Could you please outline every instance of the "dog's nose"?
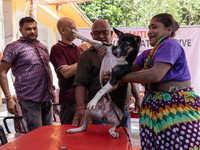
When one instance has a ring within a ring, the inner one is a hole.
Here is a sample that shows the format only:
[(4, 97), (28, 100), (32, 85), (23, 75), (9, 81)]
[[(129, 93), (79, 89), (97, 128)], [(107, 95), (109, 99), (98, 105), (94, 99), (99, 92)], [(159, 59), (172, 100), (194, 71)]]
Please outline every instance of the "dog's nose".
[(116, 48), (113, 52), (113, 55), (118, 58), (120, 57), (120, 55), (118, 51), (117, 50)]
[(118, 58), (121, 57), (121, 54), (118, 48), (118, 46), (112, 46), (112, 52), (114, 56)]
[(112, 46), (112, 50), (113, 52), (116, 48), (117, 50), (117, 46)]
[(116, 49), (114, 52), (113, 50), (113, 55), (116, 56), (117, 56), (117, 54)]

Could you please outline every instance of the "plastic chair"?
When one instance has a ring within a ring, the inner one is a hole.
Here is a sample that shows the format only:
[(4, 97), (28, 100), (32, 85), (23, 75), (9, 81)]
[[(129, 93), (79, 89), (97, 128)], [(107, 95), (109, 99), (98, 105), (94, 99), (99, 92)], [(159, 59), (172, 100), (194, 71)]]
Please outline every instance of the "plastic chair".
[(5, 117), (3, 120), (4, 125), (7, 132), (10, 133), (12, 132), (10, 131), (7, 123), (8, 118), (9, 119), (12, 119), (14, 122), (14, 128), (16, 133), (27, 133), (27, 130), (23, 121), (23, 116), (7, 116), (9, 117)]
[(11, 132), (8, 126), (7, 121), (8, 120), (13, 120), (14, 124), (14, 128), (16, 133), (24, 133), (22, 134), (18, 134), (14, 135), (14, 137), (18, 137), (28, 132), (27, 128), (26, 127), (26, 123), (23, 118), (21, 109), (19, 103), (19, 102), (16, 95), (13, 95), (13, 98), (17, 105), (19, 111), (14, 115), (16, 116), (12, 116), (4, 117), (3, 121), (6, 131), (10, 134)]
[(8, 143), (4, 130), (2, 126), (0, 124), (0, 136), (1, 144), (3, 145), (7, 143)]

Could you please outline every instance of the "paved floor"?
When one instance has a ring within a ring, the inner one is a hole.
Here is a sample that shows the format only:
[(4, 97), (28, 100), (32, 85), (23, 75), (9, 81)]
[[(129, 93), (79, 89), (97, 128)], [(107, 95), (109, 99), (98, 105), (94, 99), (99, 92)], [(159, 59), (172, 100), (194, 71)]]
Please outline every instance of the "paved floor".
[[(131, 139), (133, 148), (134, 147), (140, 147), (140, 143), (139, 130), (139, 119), (137, 118), (131, 118), (131, 126), (132, 132)], [(4, 128), (5, 129), (4, 125), (3, 124), (3, 118), (7, 116), (11, 116), (12, 115), (8, 113), (6, 108), (6, 104), (2, 104), (4, 105), (0, 106), (0, 126), (1, 124)], [(15, 132), (14, 129), (14, 125), (12, 120), (8, 120), (7, 122), (10, 130), (13, 134)], [(6, 130), (5, 131), (6, 133)]]

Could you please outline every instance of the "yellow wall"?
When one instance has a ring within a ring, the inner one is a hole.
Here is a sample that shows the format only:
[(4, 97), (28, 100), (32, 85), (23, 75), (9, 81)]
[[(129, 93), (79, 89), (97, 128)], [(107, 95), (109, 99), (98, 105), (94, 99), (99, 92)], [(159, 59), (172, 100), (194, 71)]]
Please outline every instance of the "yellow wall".
[[(70, 4), (63, 4), (61, 9), (58, 13), (56, 6), (57, 5), (42, 5), (48, 9), (60, 18), (61, 17), (68, 17), (74, 20), (75, 21), (78, 28), (86, 28), (91, 26), (91, 22), (90, 21), (79, 9), (76, 5), (72, 5), (77, 9), (78, 9), (83, 16), (83, 17), (80, 16)], [(37, 4), (37, 21), (38, 21), (47, 26), (54, 26), (56, 29), (56, 21), (54, 21), (58, 19), (59, 18), (56, 18), (43, 9), (39, 6)], [(17, 9), (23, 12), (24, 12), (26, 5), (26, 0), (12, 0), (13, 6), (16, 6), (12, 8), (15, 9)], [(29, 15), (30, 6), (30, 2), (29, 0), (28, 6), (26, 12), (27, 15)], [(85, 21), (86, 19), (89, 23), (89, 24)], [(83, 19), (84, 17), (85, 19), (85, 20)], [(15, 10), (13, 11), (16, 12)], [(53, 19), (51, 19), (52, 17)], [(54, 18), (55, 20), (53, 20)]]
[[(2, 101), (1, 90), (1, 85), (0, 87), (0, 107), (2, 105)], [(0, 51), (0, 61), (1, 61), (2, 53)], [(0, 63), (1, 63), (2, 62), (0, 62)]]

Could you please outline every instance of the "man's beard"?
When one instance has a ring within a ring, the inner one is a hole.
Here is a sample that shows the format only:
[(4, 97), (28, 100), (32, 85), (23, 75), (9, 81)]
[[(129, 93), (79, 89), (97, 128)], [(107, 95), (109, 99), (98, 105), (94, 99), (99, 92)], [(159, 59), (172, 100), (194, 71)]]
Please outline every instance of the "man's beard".
[[(38, 36), (34, 34), (30, 34), (32, 35), (29, 35), (26, 39), (30, 42), (32, 43), (36, 41), (37, 37)], [(29, 38), (34, 35), (36, 37), (33, 38)]]
[(102, 42), (105, 43), (110, 43), (105, 39), (101, 39), (103, 38), (99, 39), (101, 38), (97, 39), (97, 40)]

